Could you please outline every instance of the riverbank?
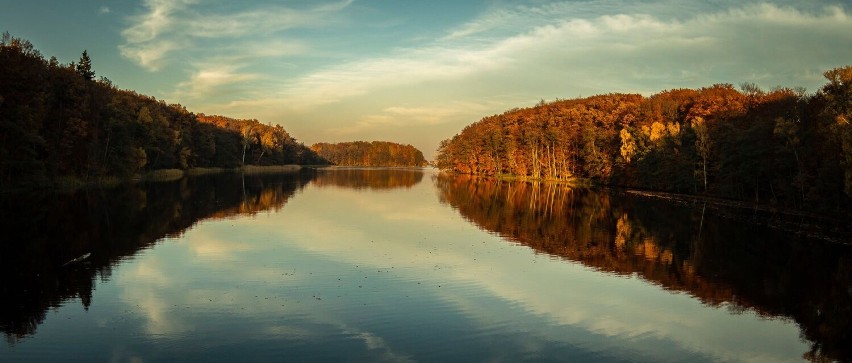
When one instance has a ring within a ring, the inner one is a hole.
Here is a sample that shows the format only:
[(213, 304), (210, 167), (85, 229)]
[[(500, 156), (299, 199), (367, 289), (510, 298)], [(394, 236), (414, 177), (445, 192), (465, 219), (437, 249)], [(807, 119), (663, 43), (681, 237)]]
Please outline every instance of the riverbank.
[(130, 181), (165, 182), (179, 180), (187, 176), (196, 176), (223, 173), (263, 174), (266, 173), (286, 173), (299, 172), (303, 167), (299, 165), (290, 164), (286, 165), (272, 165), (264, 166), (250, 165), (234, 168), (191, 168), (186, 170), (178, 169), (169, 169), (157, 170), (141, 175), (134, 176)]
[(428, 166), (424, 167), (418, 166), (358, 166), (336, 165), (320, 165), (316, 166), (305, 166), (310, 168), (333, 170), (413, 170), (420, 171), (434, 168)]
[(85, 180), (73, 177), (61, 177), (50, 180), (41, 180), (0, 187), (0, 194), (37, 190), (71, 190), (94, 187), (112, 187), (124, 184), (129, 184), (141, 182), (169, 182), (179, 180), (186, 177), (223, 173), (263, 174), (268, 173), (290, 173), (299, 172), (303, 167), (299, 165), (290, 164), (286, 165), (278, 165), (262, 166), (250, 165), (234, 168), (209, 168), (169, 169), (154, 170), (143, 174), (138, 174), (128, 177), (106, 176)]
[(467, 174), (463, 174), (450, 171), (442, 170), (435, 168), (437, 170), (441, 173), (445, 173), (455, 175), (463, 175), (483, 179), (490, 179), (500, 181), (534, 182), (544, 183), (548, 183), (564, 185), (571, 187), (592, 187), (597, 185), (592, 180), (585, 178), (580, 178), (558, 179), (523, 177), (510, 174), (489, 175)]

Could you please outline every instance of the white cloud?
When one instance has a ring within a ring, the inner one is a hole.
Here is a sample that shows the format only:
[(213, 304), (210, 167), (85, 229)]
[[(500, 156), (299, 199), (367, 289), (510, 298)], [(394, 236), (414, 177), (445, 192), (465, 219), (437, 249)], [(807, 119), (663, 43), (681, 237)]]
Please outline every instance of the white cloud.
[(259, 79), (260, 75), (248, 73), (238, 73), (238, 68), (229, 64), (223, 63), (203, 67), (193, 74), (189, 80), (178, 84), (178, 92), (186, 98), (200, 98), (214, 94), (226, 87)]
[(142, 44), (133, 47), (123, 46), (119, 46), (120, 54), (124, 57), (132, 60), (147, 69), (153, 71), (159, 70), (162, 64), (162, 60), (167, 53), (183, 47), (179, 42), (168, 40), (158, 42), (153, 42)]
[(508, 10), (500, 9), (501, 10), (491, 12), (486, 15), (465, 24), (456, 29), (452, 30), (443, 40), (450, 40), (466, 38), (478, 34), (501, 27), (505, 27), (510, 22), (517, 20), (517, 16)]
[(170, 31), (175, 21), (174, 14), (197, 1), (191, 0), (180, 0), (176, 1), (162, 0), (145, 0), (145, 6), (149, 9), (148, 13), (131, 18), (133, 24), (122, 32), (122, 36), (131, 44), (146, 42), (153, 40), (162, 33)]
[(111, 12), (111, 10), (109, 7), (105, 6), (101, 6), (98, 11), (99, 16), (100, 15), (107, 14)]
[(409, 49), (388, 57), (367, 59), (325, 69), (297, 79), (290, 85), (285, 86), (285, 96), (288, 103), (301, 108), (307, 108), (336, 102), (344, 98), (361, 95), (378, 89), (434, 81), (455, 81), (476, 73), (496, 71), (512, 62), (511, 58), (495, 52), (495, 48), (476, 49), (454, 48), (447, 48), (439, 46), (432, 46), (420, 49)]
[[(343, 9), (352, 2), (346, 1), (321, 5), (308, 9), (296, 9), (280, 6), (269, 6), (232, 13), (217, 13), (214, 6), (192, 6), (201, 5), (199, 0), (145, 0), (147, 12), (130, 18), (130, 25), (121, 33), (126, 42), (119, 46), (121, 55), (152, 71), (159, 70), (171, 52), (178, 49), (184, 50), (184, 57), (204, 57), (220, 48), (231, 49), (244, 41), (232, 41), (238, 38), (248, 36), (268, 42), (259, 53), (249, 53), (258, 50), (257, 44), (260, 40), (251, 41), (252, 46), (240, 49), (239, 54), (257, 55), (261, 56), (269, 54), (282, 40), (269, 37), (283, 30), (306, 27), (320, 27), (333, 21), (332, 13)], [(213, 47), (208, 43), (211, 39), (220, 41)]]
[(150, 70), (159, 70), (160, 60), (169, 52), (178, 48), (178, 42), (171, 39), (158, 39), (160, 35), (172, 31), (176, 21), (174, 15), (196, 1), (192, 0), (180, 0), (176, 1), (162, 0), (145, 0), (145, 6), (149, 9), (148, 13), (130, 18), (132, 25), (121, 32), (127, 42), (119, 47), (121, 55), (136, 62), (140, 65)]
[[(314, 9), (306, 11), (284, 8), (268, 8), (234, 14), (215, 14), (192, 18), (187, 20), (185, 29), (188, 35), (195, 37), (207, 38), (220, 37), (236, 37), (250, 35), (266, 34), (299, 27), (314, 27), (323, 22), (328, 10), (320, 10)], [(333, 9), (324, 7), (321, 9)]]

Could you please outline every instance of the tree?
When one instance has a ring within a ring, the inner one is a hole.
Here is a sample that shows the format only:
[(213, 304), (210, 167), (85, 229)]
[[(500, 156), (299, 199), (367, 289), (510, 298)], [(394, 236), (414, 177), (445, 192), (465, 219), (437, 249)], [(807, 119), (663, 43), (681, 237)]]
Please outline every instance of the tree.
[(78, 63), (76, 65), (76, 69), (77, 73), (81, 75), (85, 79), (89, 81), (93, 80), (95, 76), (95, 73), (92, 68), (91, 60), (86, 50), (84, 50), (80, 58)]
[(702, 160), (702, 170), (704, 189), (705, 193), (707, 190), (707, 164), (712, 150), (711, 145), (710, 133), (705, 121), (702, 117), (695, 117), (692, 121), (692, 127), (696, 136), (695, 146), (698, 153)]
[(795, 121), (782, 117), (775, 118), (775, 126), (773, 130), (773, 134), (780, 137), (784, 140), (784, 147), (792, 151), (796, 162), (797, 176), (795, 177), (794, 184), (798, 185), (803, 199), (805, 198), (804, 193), (804, 185), (802, 167), (798, 152), (798, 148), (800, 144), (799, 132), (799, 128)]
[(254, 135), (252, 133), (253, 128), (250, 126), (246, 126), (242, 131), (242, 144), (243, 148), (242, 151), (241, 163), (245, 166), (245, 159), (246, 151), (251, 143), (252, 144), (255, 139)]
[(821, 90), (821, 95), (825, 103), (824, 116), (829, 119), (829, 128), (839, 142), (840, 148), (841, 165), (844, 169), (844, 192), (852, 198), (852, 65), (828, 70), (824, 75), (829, 81)]
[(637, 152), (637, 146), (635, 141), (630, 132), (626, 128), (622, 128), (620, 132), (621, 146), (620, 151), (623, 159), (625, 163), (630, 163), (632, 158)]

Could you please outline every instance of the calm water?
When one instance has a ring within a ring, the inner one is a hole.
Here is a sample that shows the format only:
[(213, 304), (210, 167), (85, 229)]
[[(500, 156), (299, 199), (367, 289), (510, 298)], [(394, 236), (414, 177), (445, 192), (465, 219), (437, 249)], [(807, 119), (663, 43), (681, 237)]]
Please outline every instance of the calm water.
[(711, 208), (686, 203), (674, 204), (617, 191), (572, 189), (554, 184), (491, 181), (404, 170), (323, 170), (292, 175), (242, 176), (235, 174), (189, 178), (178, 182), (79, 192), (72, 195), (17, 195), (0, 197), (2, 295), (0, 361), (35, 360), (113, 361), (233, 360), (300, 361), (797, 361), (808, 359), (852, 360), (852, 253), (848, 247), (761, 227), (745, 216), (722, 218)]

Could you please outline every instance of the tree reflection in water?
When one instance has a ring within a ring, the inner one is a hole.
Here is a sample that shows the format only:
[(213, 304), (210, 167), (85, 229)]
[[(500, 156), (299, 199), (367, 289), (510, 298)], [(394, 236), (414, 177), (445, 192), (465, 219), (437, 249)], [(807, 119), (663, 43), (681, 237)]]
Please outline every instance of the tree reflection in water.
[[(850, 335), (852, 255), (848, 246), (806, 239), (744, 221), (721, 218), (699, 204), (678, 204), (607, 190), (573, 189), (560, 184), (528, 182), (504, 182), (460, 176), (438, 175), (435, 180), (441, 201), (458, 210), (463, 217), (481, 228), (551, 256), (577, 262), (604, 273), (636, 276), (671, 291), (689, 294), (707, 305), (728, 308), (734, 313), (750, 310), (766, 318), (792, 319), (813, 348), (803, 356), (809, 359), (852, 360)], [(289, 175), (254, 175), (227, 174), (183, 179), (177, 182), (84, 190), (68, 194), (38, 195), (5, 195), (0, 198), (0, 224), (5, 232), (0, 245), (0, 292), (4, 298), (0, 312), (0, 329), (12, 343), (35, 333), (48, 311), (78, 298), (84, 307), (90, 306), (96, 279), (108, 280), (114, 267), (168, 236), (179, 236), (201, 219), (230, 217), (280, 209), (308, 182), (320, 187), (389, 189), (412, 187), (423, 180), (422, 170), (355, 170), (337, 169)]]
[(789, 318), (795, 321), (813, 348), (802, 356), (809, 360), (831, 359), (852, 360), (852, 255), (849, 246), (807, 239), (745, 221), (734, 220), (711, 213), (701, 204), (674, 204), (668, 201), (640, 197), (613, 190), (574, 189), (562, 184), (527, 181), (506, 181), (440, 174), (436, 180), (442, 202), (450, 205), (475, 225), (543, 253), (573, 261), (606, 273), (634, 275), (669, 290), (686, 293), (711, 306), (725, 306), (734, 313), (750, 310), (766, 318)]
[(108, 281), (113, 267), (142, 250), (153, 246), (164, 237), (179, 236), (200, 220), (226, 218), (241, 214), (250, 214), (282, 208), (293, 195), (313, 178), (313, 173), (244, 175), (236, 173), (183, 178), (178, 182), (142, 184), (105, 189), (88, 189), (65, 194), (3, 195), (0, 199), (0, 223), (4, 236), (0, 245), (0, 293), (3, 297), (0, 309), (0, 327), (10, 344), (35, 333), (49, 309), (58, 307), (69, 300), (79, 298), (86, 309), (90, 306), (96, 278)]
[(353, 168), (342, 167), (338, 168), (328, 168), (318, 169), (317, 176), (311, 184), (320, 187), (334, 186), (350, 189), (366, 189), (377, 190), (401, 188), (410, 188), (421, 182), (424, 174), (421, 169), (413, 168)]

